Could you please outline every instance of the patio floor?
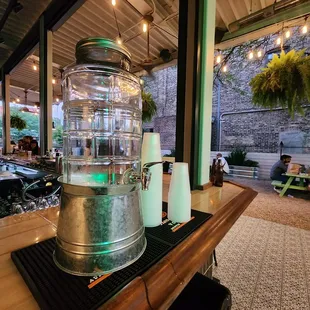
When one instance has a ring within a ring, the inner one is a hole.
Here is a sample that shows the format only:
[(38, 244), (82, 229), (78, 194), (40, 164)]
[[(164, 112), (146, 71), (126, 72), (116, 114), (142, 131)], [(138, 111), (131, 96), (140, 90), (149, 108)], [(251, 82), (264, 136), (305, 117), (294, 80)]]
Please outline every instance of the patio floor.
[(280, 198), (270, 185), (270, 181), (262, 181), (242, 179), (234, 179), (234, 181), (248, 186), (258, 191), (258, 195), (221, 242), (216, 249), (219, 265), (212, 274), (231, 290), (233, 298), (233, 310), (242, 310), (253, 309), (268, 310), (272, 309), (279, 310), (293, 310), (310, 309), (310, 201), (305, 199), (284, 197)]
[(291, 190), (287, 193), (293, 197), (284, 196), (281, 199), (278, 194), (274, 191), (270, 180), (259, 180), (235, 178), (233, 180), (238, 183), (251, 187), (258, 192), (258, 195), (246, 210), (243, 215), (270, 221), (303, 229), (310, 230), (310, 192), (303, 192)]

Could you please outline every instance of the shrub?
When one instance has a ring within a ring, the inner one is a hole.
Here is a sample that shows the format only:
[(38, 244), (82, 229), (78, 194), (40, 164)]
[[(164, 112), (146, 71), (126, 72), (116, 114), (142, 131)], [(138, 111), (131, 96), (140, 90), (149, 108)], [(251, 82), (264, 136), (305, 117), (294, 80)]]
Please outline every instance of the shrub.
[(244, 150), (240, 148), (235, 148), (226, 159), (229, 165), (243, 166), (254, 167), (258, 167), (259, 165), (259, 163), (255, 161), (247, 159), (246, 158), (247, 152)]

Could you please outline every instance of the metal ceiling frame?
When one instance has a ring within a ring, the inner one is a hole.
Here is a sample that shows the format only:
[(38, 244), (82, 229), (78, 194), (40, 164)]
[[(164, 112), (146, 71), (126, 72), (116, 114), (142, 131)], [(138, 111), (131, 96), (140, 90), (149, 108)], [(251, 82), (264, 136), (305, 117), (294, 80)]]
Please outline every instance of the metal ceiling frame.
[[(55, 31), (79, 8), (84, 4), (86, 0), (53, 0), (49, 5), (42, 15), (44, 18), (44, 28), (48, 30)], [(8, 74), (22, 61), (31, 54), (38, 44), (40, 37), (40, 19), (38, 19), (17, 47), (10, 56), (3, 66), (2, 65), (3, 74)]]

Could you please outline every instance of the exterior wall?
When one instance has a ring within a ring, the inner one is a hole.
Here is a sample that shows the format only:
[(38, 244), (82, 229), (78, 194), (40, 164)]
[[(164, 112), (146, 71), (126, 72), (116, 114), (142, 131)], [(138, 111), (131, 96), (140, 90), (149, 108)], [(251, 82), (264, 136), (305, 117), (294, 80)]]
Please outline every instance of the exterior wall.
[[(223, 82), (219, 93), (218, 87), (214, 84), (213, 93), (213, 115), (211, 149), (217, 151), (219, 142), (221, 142), (219, 149), (228, 151), (237, 146), (242, 146), (249, 152), (268, 152), (275, 153), (279, 151), (279, 145), (282, 140), (285, 153), (310, 153), (310, 107), (305, 109), (305, 116), (296, 115), (294, 119), (290, 118), (286, 110), (260, 111), (265, 109), (253, 106), (251, 99), (251, 90), (249, 84), (250, 80), (267, 64), (266, 57), (262, 60), (250, 61), (243, 55), (235, 53), (228, 63), (229, 73), (221, 78)], [(177, 67), (173, 66), (156, 72), (151, 76), (143, 77), (145, 84), (145, 90), (151, 92), (158, 107), (158, 112), (152, 123), (144, 124), (144, 128), (152, 128), (156, 132), (160, 132), (161, 136), (162, 150), (175, 149), (176, 104), (177, 90)], [(289, 40), (285, 41), (285, 46), (298, 50), (305, 48), (310, 52), (310, 35), (301, 36), (297, 27)], [(275, 48), (274, 43), (278, 35), (273, 35), (269, 40), (268, 46), (263, 49), (267, 51)], [(220, 96), (220, 127), (218, 119), (218, 100)]]
[(152, 94), (153, 98), (157, 105), (157, 113), (152, 122), (143, 125), (144, 128), (153, 128), (154, 132), (159, 132), (161, 136), (161, 147), (165, 154), (166, 152), (175, 148), (176, 117), (177, 82), (177, 66), (173, 66), (155, 72), (150, 76), (146, 76), (142, 78), (145, 83), (144, 89)]
[[(305, 109), (305, 116), (296, 115), (292, 120), (286, 110), (278, 110), (262, 112), (262, 108), (253, 106), (251, 99), (251, 90), (249, 83), (254, 76), (260, 72), (262, 67), (266, 65), (267, 59), (252, 61), (239, 56), (235, 52), (231, 60), (228, 61), (229, 72), (226, 77), (221, 77), (224, 83), (221, 85), (220, 94), (220, 107), (221, 121), (220, 132), (214, 125), (212, 149), (217, 151), (218, 147), (216, 143), (219, 134), (221, 143), (220, 150), (230, 150), (236, 146), (241, 146), (250, 152), (278, 152), (281, 140), (289, 153), (310, 153), (310, 107)], [(296, 28), (290, 39), (285, 42), (283, 46), (289, 46), (288, 50), (294, 49), (299, 50), (306, 48), (310, 52), (310, 35), (303, 36), (299, 33), (300, 29)], [(215, 85), (214, 89), (213, 112), (213, 117), (217, 117), (216, 113), (218, 106), (218, 89)], [(274, 43), (279, 34), (271, 36), (265, 51), (271, 50), (276, 47)]]

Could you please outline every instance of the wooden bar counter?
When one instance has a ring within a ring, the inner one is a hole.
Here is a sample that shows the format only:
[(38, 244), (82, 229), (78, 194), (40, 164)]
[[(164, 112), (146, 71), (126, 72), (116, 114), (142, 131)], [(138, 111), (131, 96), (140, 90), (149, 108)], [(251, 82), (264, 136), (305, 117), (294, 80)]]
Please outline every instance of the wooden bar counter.
[[(252, 189), (229, 182), (225, 182), (223, 188), (211, 187), (204, 191), (192, 191), (192, 208), (204, 212), (212, 213), (213, 217), (204, 224), (147, 271), (132, 281), (99, 309), (167, 309), (194, 275), (205, 263), (215, 248), (257, 194)], [(55, 236), (59, 211), (58, 207), (45, 210), (7, 217), (0, 220), (0, 281), (1, 285), (0, 296), (0, 309), (39, 309), (38, 305), (10, 257), (12, 251), (37, 243)], [(167, 201), (167, 196), (169, 184), (169, 176), (165, 175), (163, 185), (164, 200)]]

